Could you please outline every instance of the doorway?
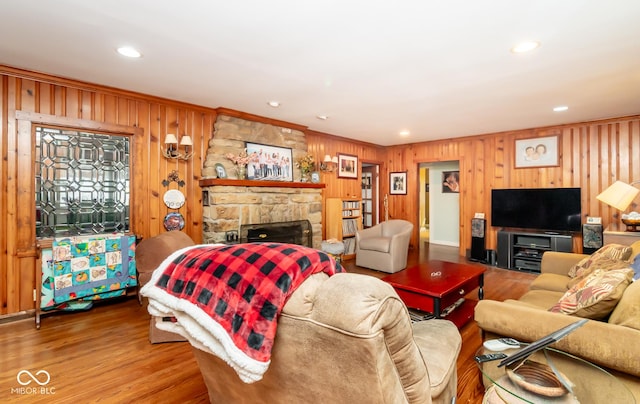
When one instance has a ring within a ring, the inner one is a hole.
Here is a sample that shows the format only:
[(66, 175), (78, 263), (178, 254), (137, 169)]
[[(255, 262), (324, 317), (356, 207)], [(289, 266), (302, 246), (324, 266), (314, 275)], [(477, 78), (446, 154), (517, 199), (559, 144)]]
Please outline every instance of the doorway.
[(364, 228), (372, 227), (380, 222), (379, 211), (379, 165), (370, 163), (362, 163), (361, 186), (362, 210), (363, 229)]
[(429, 201), (430, 203), (429, 196), (430, 187), (429, 180), (429, 167), (421, 165), (419, 168), (419, 208), (419, 233), (420, 245), (422, 245), (429, 242), (430, 227), (429, 220)]
[[(428, 248), (430, 244), (436, 244), (459, 247), (460, 243), (460, 187), (465, 184), (459, 184), (459, 161), (448, 161), (446, 162), (420, 163), (418, 167), (419, 175), (419, 211), (416, 219), (420, 227), (420, 248)], [(451, 181), (456, 184), (454, 187)]]

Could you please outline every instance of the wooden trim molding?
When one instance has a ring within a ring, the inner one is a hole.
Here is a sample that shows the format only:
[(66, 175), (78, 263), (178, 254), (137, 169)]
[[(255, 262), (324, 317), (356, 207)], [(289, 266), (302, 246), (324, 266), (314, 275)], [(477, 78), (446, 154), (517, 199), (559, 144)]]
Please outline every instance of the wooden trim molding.
[(18, 110), (15, 113), (15, 119), (20, 120), (29, 121), (33, 123), (45, 124), (70, 128), (76, 128), (88, 130), (122, 134), (123, 135), (133, 135), (140, 136), (145, 132), (142, 128), (131, 126), (120, 125), (103, 122), (98, 122), (90, 120), (63, 117), (39, 113), (35, 113)]
[(199, 182), (200, 187), (219, 186), (237, 186), (260, 187), (290, 188), (310, 188), (321, 189), (326, 187), (326, 184), (316, 183), (290, 182), (277, 181), (249, 180), (225, 179), (201, 179)]

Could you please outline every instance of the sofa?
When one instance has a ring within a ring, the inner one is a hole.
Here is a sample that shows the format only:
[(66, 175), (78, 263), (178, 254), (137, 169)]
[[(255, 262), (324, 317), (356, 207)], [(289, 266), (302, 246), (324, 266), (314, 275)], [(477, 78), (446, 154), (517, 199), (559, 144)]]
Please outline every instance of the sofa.
[[(556, 252), (544, 252), (541, 264), (541, 273), (531, 284), (528, 291), (520, 299), (500, 301), (482, 300), (475, 307), (475, 319), (482, 333), (483, 341), (503, 337), (511, 337), (523, 342), (532, 342), (558, 329), (576, 321), (577, 317), (590, 318), (587, 323), (556, 343), (552, 347), (571, 354), (604, 368), (624, 383), (640, 403), (640, 305), (640, 281), (633, 281), (640, 271), (640, 241), (630, 246), (608, 245), (590, 255)], [(616, 402), (615, 387), (601, 389), (602, 396), (609, 402)], [(498, 377), (496, 365), (490, 363), (482, 366), (486, 375)], [(583, 365), (572, 363), (574, 375), (585, 370)], [(603, 385), (607, 385), (606, 380), (593, 380)], [(487, 388), (491, 381), (484, 379)]]
[[(331, 276), (319, 271), (306, 278), (288, 298), (277, 320), (277, 329), (268, 367), (261, 379), (250, 383), (243, 382), (236, 371), (218, 356), (206, 351), (194, 340), (192, 348), (212, 403), (385, 403), (451, 403), (455, 400), (457, 388), (457, 360), (462, 344), (460, 333), (454, 324), (446, 320), (431, 320), (412, 323), (407, 308), (390, 285), (375, 277), (350, 273), (338, 273)], [(166, 257), (175, 250), (170, 243), (148, 243), (157, 247), (156, 254)]]
[(409, 245), (413, 227), (413, 223), (403, 220), (395, 219), (383, 222), (372, 227), (360, 230), (356, 234), (356, 265), (363, 267), (390, 273), (394, 273), (406, 268)]

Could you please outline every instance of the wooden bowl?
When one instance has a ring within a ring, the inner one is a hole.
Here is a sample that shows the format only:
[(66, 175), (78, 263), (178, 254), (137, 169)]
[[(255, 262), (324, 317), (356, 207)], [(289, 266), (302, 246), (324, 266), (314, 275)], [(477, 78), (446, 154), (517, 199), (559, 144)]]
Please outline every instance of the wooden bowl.
[[(550, 367), (541, 363), (528, 360), (519, 365), (513, 365), (507, 368), (506, 372), (510, 380), (515, 384), (528, 391), (541, 395), (549, 397), (559, 397), (568, 393), (568, 391), (557, 378)], [(566, 381), (567, 379), (563, 374), (562, 376)]]
[(638, 219), (621, 219), (622, 223), (626, 225), (627, 227), (627, 231), (640, 231), (640, 220)]

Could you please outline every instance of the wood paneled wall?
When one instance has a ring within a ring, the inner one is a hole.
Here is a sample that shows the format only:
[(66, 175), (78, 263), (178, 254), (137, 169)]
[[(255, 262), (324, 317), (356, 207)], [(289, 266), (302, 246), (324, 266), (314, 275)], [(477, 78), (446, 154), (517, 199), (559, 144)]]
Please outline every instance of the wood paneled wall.
[[(179, 187), (174, 181), (166, 188), (161, 184), (174, 169), (186, 185), (181, 189), (188, 201), (180, 210), (186, 223), (184, 231), (198, 242), (202, 239), (202, 193), (198, 183), (217, 114), (217, 110), (17, 69), (0, 65), (0, 316), (34, 309), (33, 297), (38, 249), (34, 225), (34, 123), (46, 123), (83, 129), (122, 133), (132, 136), (132, 177), (131, 232), (145, 238), (164, 232), (163, 218), (170, 211), (161, 200), (165, 190)], [(358, 156), (360, 162), (380, 164), (380, 195), (389, 194), (388, 172), (408, 171), (408, 195), (389, 195), (389, 216), (418, 222), (418, 167), (419, 163), (460, 160), (461, 187), (460, 202), (460, 255), (464, 254), (470, 243), (470, 221), (475, 212), (490, 212), (490, 189), (512, 187), (581, 187), (583, 191), (583, 216), (602, 216), (605, 226), (618, 219), (619, 213), (597, 201), (595, 196), (617, 178), (625, 181), (640, 180), (640, 115), (609, 120), (388, 147), (383, 147), (310, 130), (306, 131), (309, 152), (319, 161), (327, 154), (343, 153)], [(552, 135), (560, 135), (560, 163), (558, 167), (514, 169), (514, 142), (518, 139)], [(188, 134), (193, 137), (195, 156), (187, 162), (165, 159), (160, 149), (167, 133)], [(335, 172), (321, 174), (326, 187), (324, 197), (360, 196), (360, 180), (338, 178)], [(489, 227), (487, 248), (495, 248), (496, 229)], [(418, 236), (417, 227), (411, 244), (417, 246)], [(580, 251), (580, 240), (576, 238), (575, 250)], [(379, 210), (384, 212), (381, 199)]]
[[(164, 204), (162, 198), (166, 190), (180, 187), (173, 181), (165, 188), (162, 183), (174, 169), (185, 183), (181, 190), (186, 195), (186, 203), (179, 211), (185, 218), (185, 232), (199, 242), (202, 237), (202, 194), (198, 184), (202, 166), (217, 114), (215, 110), (98, 86), (0, 66), (0, 157), (0, 187), (2, 191), (0, 201), (0, 315), (34, 309), (33, 295), (38, 250), (35, 237), (34, 178), (34, 135), (32, 122), (97, 131), (124, 133), (132, 136), (131, 193), (131, 232), (145, 238), (164, 232), (163, 219), (170, 210)], [(190, 161), (168, 160), (162, 156), (161, 147), (167, 133), (188, 134), (193, 138), (195, 155)]]
[[(602, 217), (604, 228), (613, 222), (619, 222), (620, 212), (598, 201), (595, 197), (617, 179), (627, 182), (640, 180), (640, 115), (599, 121), (499, 133), (471, 137), (397, 146), (387, 148), (387, 169), (393, 171), (408, 171), (408, 194), (404, 196), (390, 196), (389, 207), (392, 216), (407, 219), (417, 223), (419, 210), (417, 185), (419, 181), (418, 167), (419, 163), (459, 160), (460, 164), (460, 254), (464, 255), (470, 247), (471, 237), (470, 222), (476, 212), (484, 212), (489, 219), (491, 188), (504, 188), (580, 187), (582, 191), (582, 217), (597, 216)], [(536, 168), (515, 168), (515, 140), (548, 136), (559, 135), (559, 165), (554, 167)], [(497, 228), (492, 228), (488, 221), (487, 248), (496, 249)], [(582, 252), (581, 235), (574, 236), (574, 251)], [(412, 242), (417, 243), (418, 235), (416, 230)], [(437, 211), (437, 205), (429, 208)]]
[[(386, 151), (384, 147), (368, 143), (355, 141), (341, 137), (310, 130), (306, 130), (306, 136), (309, 153), (313, 156), (318, 163), (321, 162), (325, 155), (337, 156), (339, 154), (345, 154), (357, 156), (359, 164), (358, 173), (361, 174), (361, 167), (362, 163), (373, 163), (383, 165), (385, 164)], [(326, 184), (326, 197), (339, 197), (344, 198), (352, 196), (359, 197), (361, 194), (361, 179), (352, 179), (338, 178), (336, 172), (325, 172), (320, 174), (322, 182)]]

